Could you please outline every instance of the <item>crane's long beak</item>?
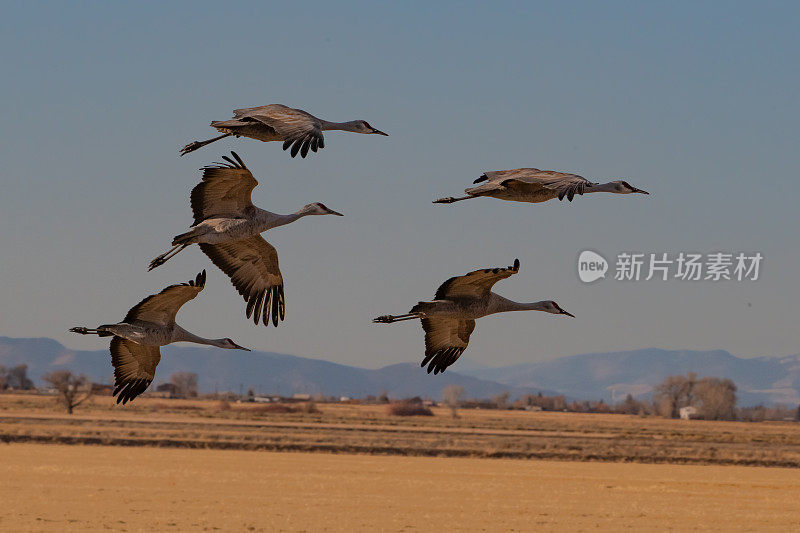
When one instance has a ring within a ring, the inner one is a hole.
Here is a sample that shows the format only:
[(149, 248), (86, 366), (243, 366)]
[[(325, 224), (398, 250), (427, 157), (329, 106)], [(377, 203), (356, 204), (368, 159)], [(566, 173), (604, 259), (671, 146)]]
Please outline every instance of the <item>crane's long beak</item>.
[(561, 308), (560, 314), (563, 314), (573, 318), (576, 317), (572, 314), (562, 309)]
[(238, 349), (246, 351), (251, 351), (250, 349), (239, 345), (235, 343), (234, 344), (235, 348)]
[(650, 193), (644, 190), (639, 189), (635, 188), (634, 188), (633, 192), (635, 193), (639, 193), (647, 195), (651, 194)]
[(338, 216), (345, 216), (342, 213), (334, 211), (329, 209), (329, 213), (327, 214), (330, 214)]
[(377, 134), (385, 136), (388, 136), (388, 134), (376, 129), (374, 127), (370, 133), (373, 134)]

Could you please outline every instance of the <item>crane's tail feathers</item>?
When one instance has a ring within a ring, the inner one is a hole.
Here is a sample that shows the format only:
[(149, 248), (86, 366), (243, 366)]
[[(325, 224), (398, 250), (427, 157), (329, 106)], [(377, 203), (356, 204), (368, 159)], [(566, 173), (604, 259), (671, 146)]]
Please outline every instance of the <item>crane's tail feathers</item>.
[(182, 156), (197, 150), (202, 147), (233, 134), (229, 133), (225, 133), (225, 134), (203, 141), (194, 141), (190, 143), (183, 147), (180, 151), (180, 156)]

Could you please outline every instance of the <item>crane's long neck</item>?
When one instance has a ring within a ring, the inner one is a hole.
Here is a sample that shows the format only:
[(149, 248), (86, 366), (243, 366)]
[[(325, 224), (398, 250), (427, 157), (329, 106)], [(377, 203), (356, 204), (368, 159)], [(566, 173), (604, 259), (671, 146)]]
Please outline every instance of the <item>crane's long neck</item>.
[(357, 128), (359, 127), (360, 121), (356, 120), (355, 121), (339, 122), (332, 122), (321, 120), (322, 125), (321, 128), (324, 131), (336, 130), (347, 131), (358, 131)]
[(173, 328), (172, 342), (188, 342), (219, 347), (226, 347), (225, 343), (226, 339), (209, 339), (198, 336), (188, 331), (177, 325)]
[(516, 311), (525, 311), (529, 310), (544, 311), (546, 310), (545, 305), (548, 301), (541, 301), (529, 303), (525, 303), (517, 302), (507, 299), (496, 294), (492, 293), (490, 301), (487, 307), (487, 314), (491, 314), (503, 312)]
[(608, 183), (603, 183), (591, 186), (586, 188), (585, 193), (605, 192), (614, 193), (618, 192), (616, 189), (617, 184), (613, 182), (606, 182)]
[(257, 216), (258, 224), (262, 231), (294, 222), (299, 219), (310, 214), (307, 205), (296, 212), (289, 214), (280, 214), (272, 213), (267, 211), (261, 210)]

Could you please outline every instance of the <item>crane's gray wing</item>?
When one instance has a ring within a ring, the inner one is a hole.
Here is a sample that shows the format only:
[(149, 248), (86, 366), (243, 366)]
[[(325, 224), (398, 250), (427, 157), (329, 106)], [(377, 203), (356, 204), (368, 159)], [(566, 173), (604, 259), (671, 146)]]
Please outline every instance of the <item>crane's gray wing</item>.
[(486, 172), (473, 183), (487, 182), (483, 187), (501, 187), (527, 194), (535, 193), (539, 189), (544, 188), (556, 191), (560, 201), (565, 197), (571, 202), (575, 194), (584, 194), (586, 188), (591, 187), (593, 183), (578, 175), (545, 170), (545, 171), (534, 168), (520, 168), (520, 169)]
[(256, 120), (274, 129), (284, 140), (283, 149), (287, 150), (291, 145), (291, 156), (295, 157), (299, 152), (302, 158), (306, 157), (309, 149), (314, 152), (325, 147), (321, 121), (312, 115), (304, 111), (277, 104), (272, 104), (265, 106), (235, 110), (234, 113), (239, 121)]
[(490, 268), (477, 270), (461, 276), (452, 277), (443, 283), (438, 289), (434, 297), (435, 300), (443, 300), (459, 298), (475, 298), (480, 299), (488, 297), (492, 287), (496, 282), (509, 277), (517, 273), (519, 269), (520, 263), (516, 258), (514, 264), (511, 266), (503, 268)]
[(220, 216), (227, 217), (237, 217), (254, 208), (251, 199), (251, 193), (258, 183), (236, 152), (231, 152), (233, 159), (223, 156), (226, 163), (218, 163), (204, 167), (202, 181), (192, 189), (190, 201), (194, 216), (194, 226), (206, 219)]
[(114, 335), (111, 341), (110, 348), (115, 379), (115, 387), (113, 394), (116, 398), (116, 403), (126, 403), (144, 392), (154, 379), (156, 368), (160, 360), (160, 350), (158, 346), (145, 346)]
[(203, 290), (206, 279), (206, 273), (204, 269), (196, 278), (185, 283), (170, 285), (158, 293), (147, 297), (129, 310), (123, 321), (129, 323), (136, 320), (149, 322), (165, 326), (174, 324), (176, 315), (181, 306), (194, 298)]
[(258, 235), (249, 238), (217, 244), (200, 243), (200, 248), (211, 260), (219, 268), (230, 278), (233, 285), (247, 303), (246, 310), (247, 319), (252, 316), (257, 325), (263, 312), (263, 323), (268, 326), (270, 314), (274, 326), (284, 319), (285, 309), (283, 279), (279, 268), (277, 250)]
[(432, 317), (422, 319), (422, 326), (425, 332), (425, 356), (421, 364), (422, 368), (428, 365), (427, 372), (436, 374), (444, 372), (446, 368), (454, 363), (467, 347), (470, 336), (475, 327), (475, 321), (453, 318)]

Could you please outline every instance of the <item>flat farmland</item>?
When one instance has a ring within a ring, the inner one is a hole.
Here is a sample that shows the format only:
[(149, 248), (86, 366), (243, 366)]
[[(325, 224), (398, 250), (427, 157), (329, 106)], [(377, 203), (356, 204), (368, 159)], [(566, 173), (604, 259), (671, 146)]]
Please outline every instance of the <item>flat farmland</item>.
[(515, 531), (644, 530), (791, 531), (800, 523), (800, 508), (796, 505), (800, 487), (800, 477), (795, 469), (777, 468), (422, 457), (137, 447), (1, 444), (0, 479), (0, 531), (66, 531), (89, 530), (149, 531)]
[(77, 409), (74, 415), (66, 415), (51, 397), (0, 394), (0, 441), (15, 443), (79, 444), (244, 450), (344, 453), (387, 455), (559, 460), (786, 467), (800, 467), (800, 424), (792, 422), (765, 422), (761, 423), (684, 421), (634, 416), (487, 410), (459, 410), (459, 418), (452, 418), (448, 409), (434, 408), (434, 417), (388, 417), (385, 405), (320, 404), (313, 410), (302, 404), (285, 405), (233, 404), (208, 400), (189, 401), (142, 398), (127, 407), (115, 406), (109, 397), (94, 397), (91, 405)]

